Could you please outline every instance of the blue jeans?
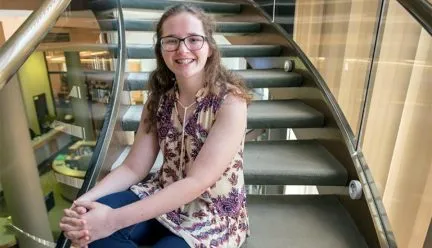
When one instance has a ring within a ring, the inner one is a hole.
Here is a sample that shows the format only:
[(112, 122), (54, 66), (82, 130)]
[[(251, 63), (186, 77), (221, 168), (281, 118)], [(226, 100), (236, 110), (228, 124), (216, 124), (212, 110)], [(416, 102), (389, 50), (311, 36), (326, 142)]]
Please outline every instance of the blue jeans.
[[(189, 245), (180, 237), (172, 233), (155, 219), (150, 220), (133, 225), (120, 230), (105, 238), (93, 242), (89, 244), (89, 248), (135, 248), (139, 245), (151, 245), (155, 248), (189, 248)], [(96, 201), (112, 208), (119, 208), (137, 201), (141, 199), (130, 191), (124, 191), (105, 196)]]

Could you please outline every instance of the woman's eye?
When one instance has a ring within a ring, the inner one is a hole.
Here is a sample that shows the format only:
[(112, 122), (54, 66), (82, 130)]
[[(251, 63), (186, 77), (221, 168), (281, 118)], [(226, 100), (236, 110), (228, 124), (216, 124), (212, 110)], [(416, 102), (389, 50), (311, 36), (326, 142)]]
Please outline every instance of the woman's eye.
[(194, 43), (201, 42), (202, 39), (199, 37), (190, 37), (189, 40), (190, 43)]
[(175, 44), (177, 43), (177, 40), (175, 39), (165, 39), (164, 42), (166, 44), (170, 44), (168, 45)]

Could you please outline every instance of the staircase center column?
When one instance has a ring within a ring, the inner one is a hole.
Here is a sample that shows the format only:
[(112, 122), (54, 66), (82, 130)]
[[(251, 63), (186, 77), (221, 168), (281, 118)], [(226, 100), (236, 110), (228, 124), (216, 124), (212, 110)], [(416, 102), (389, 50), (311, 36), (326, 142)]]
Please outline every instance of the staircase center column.
[[(0, 178), (3, 189), (6, 202), (14, 224), (28, 233), (47, 240), (52, 241), (53, 239), (49, 224), (47, 212), (41, 187), (35, 158), (30, 136), (28, 125), (21, 93), (17, 76), (14, 76), (10, 81), (0, 92)], [(40, 248), (45, 247), (22, 235), (18, 235), (19, 245), (22, 248)]]

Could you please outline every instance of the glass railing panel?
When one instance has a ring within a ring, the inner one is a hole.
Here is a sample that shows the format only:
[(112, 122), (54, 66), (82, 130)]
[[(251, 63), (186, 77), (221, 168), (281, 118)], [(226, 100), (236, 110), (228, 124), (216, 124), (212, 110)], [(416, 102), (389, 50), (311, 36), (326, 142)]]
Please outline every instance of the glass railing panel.
[(365, 129), (362, 139), (361, 148), (374, 178), (378, 189), (382, 195), (384, 205), (399, 247), (419, 248), (423, 247), (431, 220), (432, 214), (432, 157), (431, 149), (432, 139), (432, 123), (432, 38), (424, 28), (395, 0), (390, 0), (380, 35), (382, 36), (381, 42), (377, 44), (379, 48), (372, 72), (370, 92), (371, 96), (367, 106)]
[[(53, 240), (57, 240), (61, 232), (59, 228), (59, 221), (63, 214), (63, 209), (70, 207), (72, 201), (76, 196), (82, 184), (107, 115), (109, 115), (107, 105), (112, 96), (113, 81), (118, 54), (117, 39), (113, 39), (117, 32), (101, 30), (100, 25), (101, 17), (117, 21), (114, 17), (115, 8), (111, 11), (104, 11), (103, 15), (93, 12), (90, 5), (77, 8), (73, 0), (71, 5), (65, 13), (59, 18), (54, 27), (18, 71), (15, 77), (20, 85), (21, 92), (35, 159), (35, 163), (39, 172), (39, 180), (46, 202), (48, 217)], [(15, 230), (10, 228), (0, 232), (0, 245), (16, 245), (16, 237), (23, 236)], [(1, 199), (0, 208), (0, 214), (5, 219), (0, 225), (7, 227), (10, 220), (6, 219), (11, 215), (5, 199)], [(19, 25), (5, 27), (3, 22), (6, 39)], [(16, 226), (31, 235), (39, 236), (24, 228)], [(35, 247), (42, 247), (37, 241), (31, 240)], [(92, 77), (104, 74), (110, 77)], [(17, 13), (23, 13), (11, 11), (10, 15)], [(20, 18), (24, 21), (26, 16)]]
[(281, 10), (276, 9), (275, 22), (280, 22), (287, 26), (291, 21), (293, 38), (313, 64), (325, 81), (346, 117), (356, 138), (359, 132), (361, 115), (368, 76), (374, 42), (376, 24), (377, 24), (380, 7), (379, 1), (373, 0), (356, 1), (348, 0), (330, 0), (326, 1), (306, 0), (290, 1), (284, 0), (277, 1), (285, 10), (290, 2), (294, 13), (291, 19)]

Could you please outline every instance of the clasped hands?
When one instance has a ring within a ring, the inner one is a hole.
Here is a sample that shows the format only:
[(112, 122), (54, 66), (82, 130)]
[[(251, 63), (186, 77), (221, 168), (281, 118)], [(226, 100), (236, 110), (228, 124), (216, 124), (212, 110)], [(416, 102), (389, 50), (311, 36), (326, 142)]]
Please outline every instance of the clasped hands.
[(65, 237), (72, 241), (72, 245), (76, 247), (87, 247), (88, 244), (96, 240), (104, 238), (117, 231), (114, 221), (111, 219), (113, 209), (97, 202), (83, 201), (76, 200), (69, 209), (64, 209), (64, 216), (61, 220), (59, 225), (61, 230), (64, 232)]

